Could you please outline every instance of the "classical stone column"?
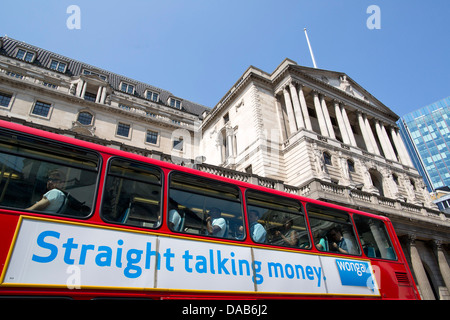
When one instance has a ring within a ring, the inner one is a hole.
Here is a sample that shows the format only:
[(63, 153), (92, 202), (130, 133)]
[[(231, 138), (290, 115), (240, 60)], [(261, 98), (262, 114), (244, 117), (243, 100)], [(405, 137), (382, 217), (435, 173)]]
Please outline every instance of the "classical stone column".
[(393, 127), (391, 127), (391, 134), (397, 149), (400, 155), (402, 164), (412, 167), (413, 167), (413, 165), (408, 152), (407, 151), (402, 139), (398, 131)]
[(351, 143), (350, 140), (342, 115), (339, 102), (335, 100), (334, 99), (334, 104), (336, 117), (343, 141), (345, 144), (349, 144)]
[(389, 130), (391, 134), (392, 140), (394, 143), (395, 148), (396, 148), (399, 160), (399, 162), (405, 165), (408, 165), (407, 161), (405, 158), (405, 156), (397, 138), (397, 135), (394, 127), (390, 127), (390, 130)]
[(106, 85), (105, 88), (104, 86), (101, 94), (100, 103), (104, 104), (105, 102), (107, 90), (107, 89)]
[(87, 87), (87, 83), (85, 80), (83, 86), (80, 97), (83, 98), (84, 98), (86, 91)]
[(295, 117), (293, 111), (292, 103), (290, 98), (289, 93), (286, 88), (283, 88), (283, 93), (285, 101), (286, 108), (288, 116), (289, 127), (290, 129), (290, 135), (294, 134), (297, 130), (296, 122), (295, 121)]
[(436, 247), (439, 267), (441, 274), (442, 277), (449, 293), (450, 293), (450, 268), (447, 262), (442, 246), (442, 241), (438, 240), (435, 240), (434, 243)]
[(382, 258), (388, 258), (387, 245), (385, 242), (385, 238), (380, 231), (377, 224), (372, 220), (370, 220), (369, 225), (369, 227), (379, 250)]
[(228, 158), (230, 158), (234, 159), (234, 145), (233, 141), (234, 137), (234, 131), (231, 127), (227, 127), (226, 130), (226, 140), (227, 144), (226, 146), (228, 150)]
[(357, 113), (359, 125), (361, 130), (366, 147), (367, 151), (370, 153), (374, 153), (374, 149), (372, 145), (372, 143), (369, 137), (363, 115), (362, 113), (358, 111)]
[(387, 132), (385, 126), (380, 123), (382, 132), (384, 137), (385, 137), (388, 149), (391, 154), (393, 162), (394, 161), (400, 161), (398, 160), (391, 142), (391, 140), (390, 140)]
[(372, 130), (371, 127), (370, 123), (366, 115), (364, 115), (364, 124), (365, 122), (367, 132), (372, 145), (373, 151), (375, 154), (380, 155), (381, 155)]
[(293, 104), (294, 114), (296, 121), (298, 129), (305, 128), (303, 117), (300, 105), (299, 98), (297, 94), (296, 88), (294, 84), (290, 83), (289, 85)]
[(379, 120), (375, 120), (375, 126), (378, 137), (383, 151), (385, 157), (390, 160), (394, 160), (393, 156), (392, 155), (388, 146), (388, 141), (386, 141), (387, 137), (385, 137), (382, 131), (381, 124)]
[(313, 92), (314, 102), (316, 112), (318, 120), (321, 133), (321, 135), (328, 137), (329, 136), (328, 131), (323, 113), (321, 104), (319, 99), (319, 95), (317, 91), (314, 90)]
[(304, 119), (305, 125), (307, 130), (312, 131), (312, 127), (311, 122), (309, 115), (307, 106), (303, 91), (302, 89), (303, 85), (301, 83), (299, 86), (298, 92), (299, 100), (300, 104)]
[(328, 110), (328, 108), (326, 104), (325, 97), (326, 96), (322, 95), (320, 97), (323, 113), (325, 120), (326, 125), (328, 130), (328, 134), (330, 138), (336, 139), (333, 126), (332, 125)]
[(79, 79), (78, 83), (77, 84), (76, 92), (76, 96), (80, 97), (81, 95), (82, 90), (85, 82), (83, 81), (85, 80)]
[(96, 97), (96, 101), (94, 102), (99, 103), (101, 99), (101, 95), (103, 88), (102, 86), (99, 86)]
[(418, 288), (420, 293), (423, 300), (435, 300), (433, 292), (429, 282), (418, 251), (415, 244), (416, 236), (417, 235), (411, 234), (408, 236), (412, 267), (416, 278)]
[(350, 141), (352, 146), (357, 147), (357, 144), (355, 139), (354, 134), (351, 127), (350, 121), (349, 121), (345, 107), (342, 105), (341, 104), (341, 109), (342, 117), (344, 121)]

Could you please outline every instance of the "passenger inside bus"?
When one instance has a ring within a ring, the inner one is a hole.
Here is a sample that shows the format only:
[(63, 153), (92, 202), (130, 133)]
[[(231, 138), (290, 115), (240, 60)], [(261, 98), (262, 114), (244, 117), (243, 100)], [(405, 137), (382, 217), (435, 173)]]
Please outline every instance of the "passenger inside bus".
[(180, 209), (177, 202), (171, 198), (169, 200), (169, 213), (168, 222), (169, 228), (173, 231), (177, 231), (179, 232), (183, 230), (184, 226), (185, 216), (183, 210)]
[(295, 247), (298, 246), (299, 238), (299, 234), (292, 228), (293, 224), (293, 219), (291, 218), (284, 218), (283, 224), (281, 230), (277, 230), (276, 229), (275, 234), (278, 239), (276, 241), (272, 242), (277, 245), (287, 246), (291, 246)]
[(41, 211), (49, 213), (58, 213), (63, 211), (63, 208), (66, 201), (66, 197), (62, 189), (64, 183), (63, 179), (63, 175), (60, 170), (56, 169), (49, 172), (47, 183), (47, 191), (38, 202), (27, 208), (27, 210), (34, 210)]
[(310, 224), (313, 231), (314, 242), (317, 249), (321, 251), (334, 252), (345, 254), (360, 254), (360, 252), (350, 219), (349, 215), (345, 211), (329, 208), (315, 204), (308, 204), (307, 208)]
[(335, 227), (330, 230), (328, 234), (331, 241), (330, 246), (333, 251), (337, 251), (340, 253), (348, 254), (350, 253), (354, 253), (353, 246), (351, 242), (343, 237), (342, 232), (337, 228)]
[[(259, 215), (258, 211), (254, 210), (250, 210), (248, 214), (249, 222), (250, 233), (251, 237), (255, 242), (260, 243), (265, 243), (266, 239), (267, 233), (264, 227), (258, 222), (259, 216)], [(242, 229), (243, 231), (243, 227), (241, 227)]]
[(217, 208), (214, 207), (209, 211), (208, 216), (206, 219), (206, 227), (208, 231), (209, 234), (218, 237), (225, 237), (228, 235), (226, 234), (227, 228), (227, 223), (225, 219), (221, 217), (221, 211)]
[(313, 232), (313, 237), (315, 241), (316, 245), (316, 248), (321, 251), (328, 251), (328, 241), (326, 237), (326, 233), (321, 232), (317, 230)]

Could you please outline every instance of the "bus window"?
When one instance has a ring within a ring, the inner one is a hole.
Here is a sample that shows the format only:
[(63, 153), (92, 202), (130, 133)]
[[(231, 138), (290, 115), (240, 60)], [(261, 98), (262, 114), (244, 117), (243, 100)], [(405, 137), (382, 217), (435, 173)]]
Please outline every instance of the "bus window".
[(174, 172), (170, 176), (168, 211), (168, 222), (169, 228), (173, 231), (232, 239), (243, 239), (244, 237), (242, 209), (240, 199), (240, 192), (238, 188), (232, 185), (213, 180), (205, 179), (197, 176)]
[(103, 219), (109, 222), (141, 227), (152, 228), (158, 227), (161, 219), (161, 173), (158, 168), (122, 159), (115, 158), (110, 163), (104, 190), (102, 203), (101, 214)]
[(347, 254), (359, 255), (360, 251), (353, 229), (353, 225), (348, 214), (346, 212), (310, 203), (306, 206), (315, 246), (318, 250), (332, 252)]
[(295, 200), (266, 193), (250, 190), (249, 189), (246, 193), (248, 220), (249, 218), (249, 230), (253, 241), (260, 243), (267, 243), (275, 245), (300, 248), (310, 249), (310, 243), (302, 204)]
[(81, 217), (87, 217), (93, 209), (95, 190), (98, 177), (99, 158), (96, 154), (66, 145), (55, 143), (26, 135), (12, 134), (6, 131), (0, 131), (0, 206), (4, 207), (35, 211), (51, 214)]
[(354, 215), (354, 219), (358, 233), (360, 238), (364, 253), (369, 257), (396, 260), (396, 256), (391, 243), (385, 224), (381, 221), (377, 219), (372, 218), (359, 215)]

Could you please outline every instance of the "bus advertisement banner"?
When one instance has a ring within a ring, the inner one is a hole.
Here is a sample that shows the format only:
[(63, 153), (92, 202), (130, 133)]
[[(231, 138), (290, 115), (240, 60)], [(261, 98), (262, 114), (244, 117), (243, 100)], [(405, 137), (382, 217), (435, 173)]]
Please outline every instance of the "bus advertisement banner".
[(53, 220), (26, 217), (20, 220), (1, 278), (1, 286), (25, 286), (83, 288), (98, 288), (147, 290), (170, 289), (175, 290), (253, 293), (332, 294), (379, 296), (379, 290), (370, 261), (364, 259), (340, 257), (265, 248), (255, 248), (245, 245), (228, 244), (224, 242), (155, 235), (142, 232), (133, 232), (112, 228), (90, 226), (86, 224), (57, 222)]

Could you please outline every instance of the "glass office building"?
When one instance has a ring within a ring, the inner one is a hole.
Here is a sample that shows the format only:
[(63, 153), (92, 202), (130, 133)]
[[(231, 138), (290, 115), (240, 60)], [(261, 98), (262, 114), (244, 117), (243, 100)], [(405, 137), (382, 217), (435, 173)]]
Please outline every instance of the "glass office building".
[(413, 162), (415, 166), (423, 177), (429, 191), (432, 192), (439, 188), (450, 186), (450, 96), (444, 99), (412, 112), (400, 118), (397, 123), (400, 128), (400, 132)]

